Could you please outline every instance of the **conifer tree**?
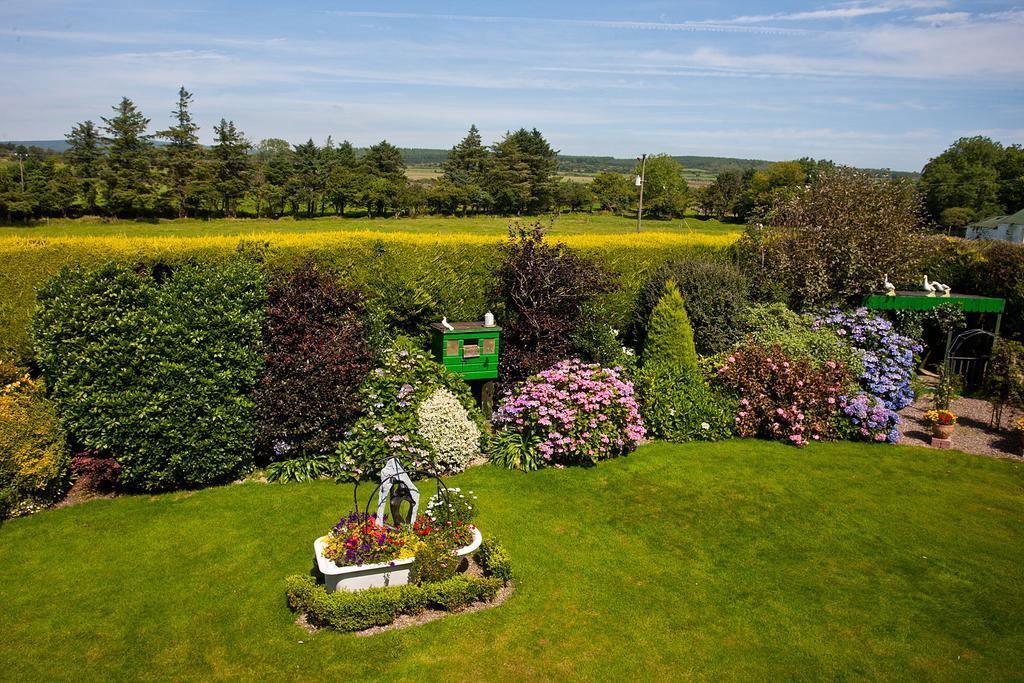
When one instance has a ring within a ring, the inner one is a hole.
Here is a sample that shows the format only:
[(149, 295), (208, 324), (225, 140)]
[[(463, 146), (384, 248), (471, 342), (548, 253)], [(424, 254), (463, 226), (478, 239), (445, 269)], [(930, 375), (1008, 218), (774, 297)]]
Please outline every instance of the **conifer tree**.
[(448, 180), (461, 185), (482, 184), (490, 152), (483, 145), (479, 131), (475, 125), (471, 125), (467, 135), (457, 144), (452, 148), (442, 166), (444, 177)]
[(197, 168), (201, 153), (197, 132), (200, 127), (193, 122), (189, 108), (193, 95), (181, 86), (177, 106), (171, 115), (176, 123), (165, 130), (156, 132), (156, 136), (169, 142), (161, 153), (168, 172), (167, 183), (172, 204), (179, 218), (186, 217), (188, 204), (196, 191)]
[(666, 283), (665, 292), (652, 312), (648, 329), (647, 343), (644, 348), (644, 365), (656, 363), (665, 364), (672, 367), (697, 368), (697, 356), (692, 329), (682, 296), (674, 280), (670, 280)]
[(147, 208), (152, 195), (151, 143), (146, 131), (149, 121), (129, 98), (123, 97), (119, 104), (113, 107), (115, 115), (109, 118), (102, 117), (104, 124), (103, 130), (106, 135), (103, 140), (108, 150), (108, 161), (104, 178), (106, 189), (107, 210), (115, 214), (132, 214), (136, 215)]
[(222, 203), (221, 208), (225, 215), (234, 216), (237, 206), (237, 200), (243, 196), (248, 189), (249, 167), (248, 151), (251, 145), (242, 132), (237, 129), (233, 121), (222, 119), (214, 128), (216, 142), (211, 149), (214, 185)]
[(88, 212), (93, 214), (96, 210), (104, 159), (99, 130), (90, 119), (74, 126), (65, 138), (69, 146), (66, 155), (78, 184)]

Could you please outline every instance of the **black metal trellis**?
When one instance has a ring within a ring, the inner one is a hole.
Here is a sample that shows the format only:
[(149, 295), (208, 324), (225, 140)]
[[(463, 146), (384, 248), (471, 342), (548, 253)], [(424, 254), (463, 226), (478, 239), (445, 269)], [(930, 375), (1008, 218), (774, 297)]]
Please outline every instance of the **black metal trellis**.
[[(991, 355), (991, 349), (998, 335), (983, 329), (968, 329), (957, 334), (948, 347), (946, 358), (947, 373), (961, 377), (965, 387), (975, 387), (980, 385), (984, 378)], [(969, 355), (964, 351), (986, 337), (991, 339), (988, 354), (977, 353)]]
[[(387, 476), (378, 482), (369, 495), (363, 508), (363, 517), (368, 519), (370, 506), (376, 501), (379, 506), (378, 492), (386, 485), (392, 486), (400, 482), (400, 477), (404, 473), (400, 472)], [(446, 516), (450, 508), (451, 498), (450, 491), (439, 475), (431, 473), (427, 479), (433, 478), (437, 486), (437, 494), (443, 502)], [(353, 491), (354, 505), (354, 511), (358, 513), (360, 506), (358, 490), (362, 480), (357, 478)], [(416, 520), (412, 518), (409, 523), (414, 524)], [(393, 498), (389, 491), (389, 501)], [(392, 512), (392, 523), (395, 518)], [(393, 524), (388, 526), (395, 528)], [(383, 523), (382, 519), (377, 521)]]

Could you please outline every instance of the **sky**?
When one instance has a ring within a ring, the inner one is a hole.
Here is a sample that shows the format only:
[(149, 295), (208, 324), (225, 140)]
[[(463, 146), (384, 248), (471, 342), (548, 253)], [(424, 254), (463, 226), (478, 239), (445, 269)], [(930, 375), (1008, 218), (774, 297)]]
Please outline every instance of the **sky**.
[(661, 153), (782, 160), (810, 156), (865, 167), (917, 170), (961, 136), (986, 135), (1007, 144), (1024, 144), (1024, 4), (946, 0), (870, 0), (834, 3), (727, 1), (667, 2), (326, 2), (195, 2), (0, 0), (0, 140), (59, 139), (77, 122), (106, 116), (123, 95), (132, 98), (152, 121), (151, 131), (167, 126), (181, 84), (195, 95), (193, 110), (205, 142), (219, 118), (233, 119), (252, 141), (278, 136), (294, 143), (328, 136), (364, 147), (383, 139), (402, 147), (450, 148), (476, 123), (487, 144), (518, 127), (538, 128), (561, 153), (625, 157)]

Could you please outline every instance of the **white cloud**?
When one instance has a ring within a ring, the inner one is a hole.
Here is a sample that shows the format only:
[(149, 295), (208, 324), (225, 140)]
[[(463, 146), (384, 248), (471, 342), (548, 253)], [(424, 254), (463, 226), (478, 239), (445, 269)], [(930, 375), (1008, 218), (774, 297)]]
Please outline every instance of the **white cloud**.
[(967, 12), (947, 12), (943, 13), (939, 13), (920, 15), (913, 18), (918, 22), (931, 24), (937, 26), (948, 24), (962, 24), (969, 20), (971, 15)]
[(915, 9), (931, 9), (948, 6), (947, 0), (904, 0), (900, 1), (875, 4), (859, 2), (850, 2), (826, 8), (796, 12), (741, 16), (726, 20), (722, 23), (753, 23), (783, 21), (800, 21), (848, 19)]
[(567, 19), (539, 17), (420, 13), (340, 10), (332, 12), (336, 16), (356, 18), (360, 17), (408, 20), (434, 20), (454, 22), (488, 23), (505, 24), (515, 23), (588, 28), (696, 32), (706, 32), (794, 35), (804, 32), (800, 29), (771, 27), (743, 26), (733, 25), (731, 20), (716, 22), (694, 21), (680, 22), (613, 20)]

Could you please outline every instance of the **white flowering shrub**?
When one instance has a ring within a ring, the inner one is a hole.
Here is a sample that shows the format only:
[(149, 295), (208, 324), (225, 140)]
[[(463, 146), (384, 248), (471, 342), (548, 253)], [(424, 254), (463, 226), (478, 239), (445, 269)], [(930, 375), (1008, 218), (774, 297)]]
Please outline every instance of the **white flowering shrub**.
[(464, 492), (458, 487), (447, 489), (447, 495), (436, 494), (430, 498), (427, 504), (425, 513), (433, 522), (442, 524), (451, 523), (471, 524), (477, 512), (476, 505), (477, 497), (472, 490)]
[(481, 433), (479, 428), (471, 418), (467, 410), (453, 393), (447, 389), (441, 387), (421, 402), (417, 410), (418, 434), (429, 443), (434, 453), (434, 461), (438, 468), (449, 473), (456, 473), (464, 470), (472, 458), (479, 452)]

